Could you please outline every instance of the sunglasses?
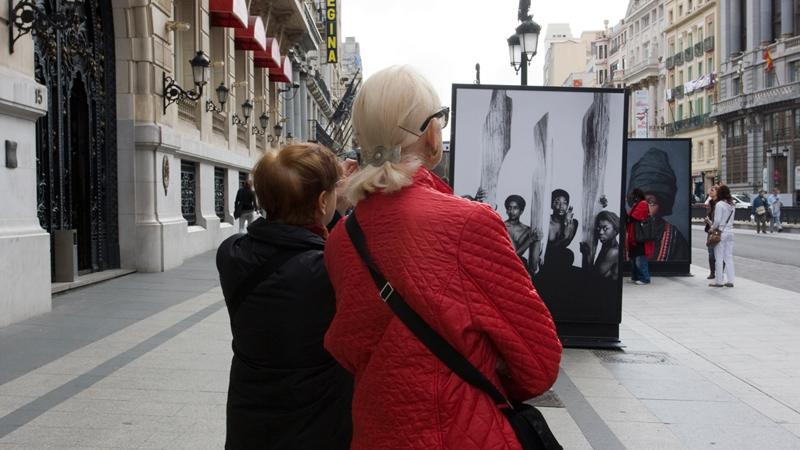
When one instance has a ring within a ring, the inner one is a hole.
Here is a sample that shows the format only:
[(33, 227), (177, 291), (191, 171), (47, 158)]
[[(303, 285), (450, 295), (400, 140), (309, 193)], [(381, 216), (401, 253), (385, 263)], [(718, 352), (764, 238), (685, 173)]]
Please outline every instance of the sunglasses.
[(422, 134), (427, 128), (432, 120), (439, 120), (442, 129), (446, 127), (449, 122), (450, 108), (448, 107), (442, 107), (442, 108), (426, 118), (425, 120), (419, 128), (419, 132), (415, 132), (401, 126), (398, 127), (420, 138)]

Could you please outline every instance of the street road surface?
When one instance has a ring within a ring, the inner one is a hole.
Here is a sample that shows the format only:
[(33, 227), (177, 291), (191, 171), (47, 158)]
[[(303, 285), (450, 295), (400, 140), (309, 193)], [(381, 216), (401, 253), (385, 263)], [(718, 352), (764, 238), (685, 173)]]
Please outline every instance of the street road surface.
[[(756, 235), (755, 230), (736, 229), (734, 237), (734, 259), (736, 276), (800, 293), (800, 234), (760, 234)], [(692, 231), (692, 263), (703, 267), (708, 268), (708, 258), (705, 243), (706, 234), (701, 227), (693, 226)]]

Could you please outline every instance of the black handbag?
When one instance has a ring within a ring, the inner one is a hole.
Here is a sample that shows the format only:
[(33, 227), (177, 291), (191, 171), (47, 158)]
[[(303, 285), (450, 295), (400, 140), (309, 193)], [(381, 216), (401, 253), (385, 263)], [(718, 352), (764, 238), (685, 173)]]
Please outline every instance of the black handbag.
[(634, 222), (634, 238), (637, 243), (643, 243), (647, 241), (651, 241), (655, 240), (656, 236), (655, 227), (655, 218), (652, 216), (648, 216), (645, 220)]
[(507, 418), (524, 450), (561, 450), (562, 446), (557, 441), (540, 411), (532, 405), (510, 401), (476, 368), (453, 347), (429, 326), (405, 301), (379, 271), (367, 249), (364, 234), (353, 212), (346, 220), (345, 226), (351, 241), (366, 265), (379, 291), (381, 299), (388, 305), (393, 312), (424, 345), (449, 368), (466, 382), (488, 394), (496, 405)]

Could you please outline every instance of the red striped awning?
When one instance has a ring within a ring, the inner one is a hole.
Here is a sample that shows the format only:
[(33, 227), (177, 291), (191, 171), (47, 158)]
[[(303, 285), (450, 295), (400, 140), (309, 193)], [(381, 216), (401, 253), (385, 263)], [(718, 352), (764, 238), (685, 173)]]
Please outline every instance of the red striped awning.
[(231, 28), (245, 28), (247, 25), (248, 12), (247, 5), (245, 0), (209, 0), (209, 13), (211, 26)]
[(266, 50), (267, 41), (266, 32), (262, 19), (258, 16), (249, 16), (247, 28), (237, 28), (235, 31), (235, 46), (236, 50), (241, 50), (262, 51)]
[(267, 46), (266, 50), (254, 52), (254, 66), (260, 68), (280, 68), (281, 66), (280, 46), (276, 38), (267, 38)]
[(292, 83), (292, 65), (290, 61), (287, 56), (281, 56), (281, 67), (277, 68), (270, 68), (269, 74), (269, 79), (271, 82), (275, 82)]

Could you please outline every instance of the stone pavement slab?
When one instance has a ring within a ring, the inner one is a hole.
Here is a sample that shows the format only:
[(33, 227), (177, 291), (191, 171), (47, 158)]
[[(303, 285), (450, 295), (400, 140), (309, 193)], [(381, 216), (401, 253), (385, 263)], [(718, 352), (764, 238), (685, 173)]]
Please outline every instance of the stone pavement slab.
[[(225, 406), (231, 350), (228, 319), (213, 267), (212, 253), (193, 259), (179, 269), (162, 274), (136, 274), (67, 294), (53, 312), (0, 330), (0, 448), (222, 448), (225, 435)], [(541, 407), (561, 443), (568, 449), (800, 448), (800, 307), (796, 294), (741, 278), (734, 289), (710, 289), (702, 277), (686, 278), (655, 278), (650, 287), (625, 284), (621, 333), (624, 352), (565, 349), (561, 371), (554, 391), (565, 407)]]

